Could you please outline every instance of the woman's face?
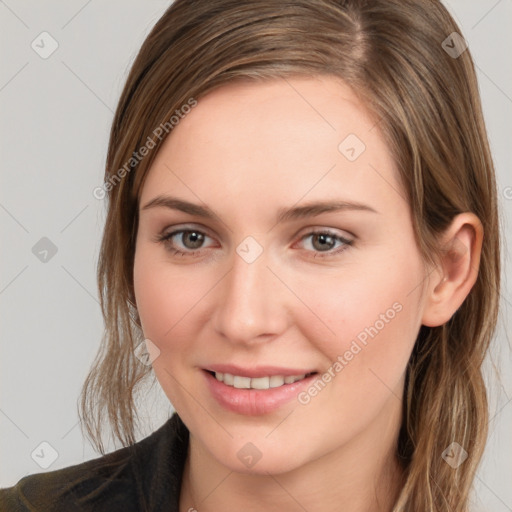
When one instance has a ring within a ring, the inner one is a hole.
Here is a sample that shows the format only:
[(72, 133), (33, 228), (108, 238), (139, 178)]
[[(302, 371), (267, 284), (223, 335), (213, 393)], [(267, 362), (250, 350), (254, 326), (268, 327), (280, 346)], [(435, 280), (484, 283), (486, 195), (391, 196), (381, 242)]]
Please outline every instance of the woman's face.
[(134, 272), (136, 300), (144, 334), (161, 351), (152, 364), (162, 388), (189, 429), (194, 443), (213, 460), (233, 470), (277, 473), (290, 470), (327, 455), (353, 449), (363, 439), (366, 457), (387, 437), (398, 435), (405, 369), (422, 321), (424, 267), (414, 240), (410, 211), (397, 178), (397, 171), (377, 126), (350, 89), (331, 77), (312, 79), (284, 79), (261, 84), (230, 84), (208, 94), (176, 126), (159, 151), (142, 190)]

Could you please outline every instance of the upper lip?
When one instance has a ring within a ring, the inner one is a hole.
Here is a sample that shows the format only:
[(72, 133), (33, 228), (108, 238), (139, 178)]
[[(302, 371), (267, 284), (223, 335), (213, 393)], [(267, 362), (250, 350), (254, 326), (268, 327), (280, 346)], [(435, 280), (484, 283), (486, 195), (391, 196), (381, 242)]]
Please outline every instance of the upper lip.
[(227, 373), (236, 376), (255, 378), (270, 376), (295, 376), (307, 374), (316, 372), (314, 371), (316, 370), (300, 368), (288, 368), (272, 366), (258, 366), (250, 368), (227, 364), (213, 364), (204, 368), (205, 370), (220, 373)]

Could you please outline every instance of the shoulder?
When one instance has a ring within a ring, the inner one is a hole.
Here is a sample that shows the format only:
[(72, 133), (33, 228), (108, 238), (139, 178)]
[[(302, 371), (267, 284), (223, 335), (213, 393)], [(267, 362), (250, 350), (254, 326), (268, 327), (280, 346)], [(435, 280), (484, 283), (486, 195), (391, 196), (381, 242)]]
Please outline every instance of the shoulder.
[[(12, 487), (0, 490), (0, 510), (7, 512), (12, 511), (33, 511), (94, 510), (85, 506), (95, 493), (102, 506), (106, 506), (121, 491), (126, 498), (133, 500), (132, 489), (123, 483), (130, 481), (129, 464), (114, 451), (109, 458), (103, 457), (58, 470), (48, 472), (29, 475), (21, 479)], [(97, 510), (104, 510), (98, 506)]]
[(0, 511), (5, 512), (20, 512), (101, 511), (175, 510), (175, 506), (178, 502), (182, 471), (188, 446), (188, 431), (175, 413), (165, 424), (152, 434), (132, 446), (123, 448), (95, 459), (54, 471), (29, 475), (23, 478), (10, 488), (0, 489)]

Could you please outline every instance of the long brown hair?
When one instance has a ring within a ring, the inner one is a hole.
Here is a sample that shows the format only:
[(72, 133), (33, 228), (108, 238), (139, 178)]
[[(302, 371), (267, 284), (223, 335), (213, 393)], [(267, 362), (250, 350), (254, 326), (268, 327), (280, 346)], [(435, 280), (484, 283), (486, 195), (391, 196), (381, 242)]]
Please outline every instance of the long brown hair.
[[(138, 200), (146, 175), (161, 143), (172, 130), (168, 120), (193, 99), (200, 102), (205, 93), (234, 80), (271, 80), (279, 77), (327, 75), (338, 77), (351, 87), (374, 116), (396, 162), (412, 213), (416, 240), (425, 262), (434, 263), (442, 251), (438, 239), (457, 213), (472, 212), (481, 220), (485, 232), (478, 278), (469, 295), (450, 321), (439, 327), (421, 327), (407, 370), (403, 405), (404, 415), (396, 450), (405, 468), (405, 483), (393, 511), (466, 511), (471, 487), (487, 438), (488, 407), (481, 366), (496, 327), (500, 286), (500, 240), (495, 175), (483, 118), (473, 62), (469, 50), (464, 51), (459, 28), (439, 0), (177, 0), (164, 14), (147, 37), (133, 65), (120, 98), (111, 129), (104, 186), (108, 208), (98, 266), (98, 282), (105, 329), (103, 342), (82, 390), (79, 413), (88, 436), (102, 454), (102, 420), (106, 418), (116, 439), (125, 447), (134, 443), (137, 414), (134, 397), (139, 386), (152, 371), (134, 356), (134, 349), (143, 339), (135, 306), (133, 275), (135, 240), (138, 224)], [(456, 470), (444, 461), (442, 452), (455, 441), (470, 455)], [(137, 151), (144, 145), (148, 150), (142, 159)]]

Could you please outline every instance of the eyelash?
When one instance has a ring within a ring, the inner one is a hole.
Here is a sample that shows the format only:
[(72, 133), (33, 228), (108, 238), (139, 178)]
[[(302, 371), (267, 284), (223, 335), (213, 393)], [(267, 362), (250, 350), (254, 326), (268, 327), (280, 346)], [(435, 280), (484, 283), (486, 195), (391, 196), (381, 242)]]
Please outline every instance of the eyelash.
[[(176, 256), (191, 257), (197, 257), (202, 251), (201, 249), (185, 251), (173, 247), (170, 240), (176, 235), (188, 233), (198, 233), (206, 237), (211, 238), (205, 233), (199, 230), (193, 229), (181, 229), (165, 234), (159, 235), (156, 240), (157, 242), (162, 243), (166, 246), (166, 249)], [(347, 239), (328, 230), (320, 230), (316, 231), (313, 231), (301, 237), (301, 241), (315, 235), (326, 235), (333, 238), (336, 241), (343, 243), (344, 245), (334, 250), (326, 251), (307, 251), (310, 252), (314, 252), (314, 258), (323, 258), (335, 256), (353, 245), (354, 241)]]

